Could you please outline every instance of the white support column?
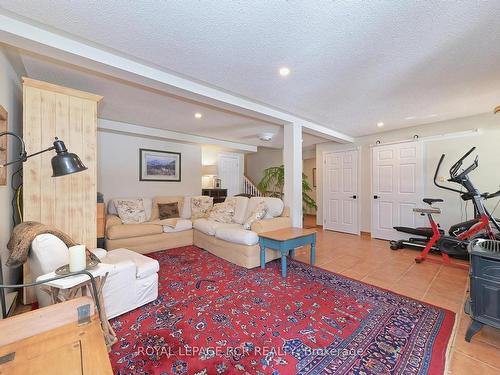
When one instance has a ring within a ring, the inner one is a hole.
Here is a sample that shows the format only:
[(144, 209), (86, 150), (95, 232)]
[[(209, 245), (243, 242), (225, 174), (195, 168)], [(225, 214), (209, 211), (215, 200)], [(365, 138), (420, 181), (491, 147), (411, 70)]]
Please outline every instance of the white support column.
[(284, 186), (284, 205), (290, 208), (290, 215), (293, 227), (302, 227), (303, 220), (302, 215), (302, 127), (300, 123), (293, 123), (284, 125), (284, 142), (283, 155), (285, 179)]

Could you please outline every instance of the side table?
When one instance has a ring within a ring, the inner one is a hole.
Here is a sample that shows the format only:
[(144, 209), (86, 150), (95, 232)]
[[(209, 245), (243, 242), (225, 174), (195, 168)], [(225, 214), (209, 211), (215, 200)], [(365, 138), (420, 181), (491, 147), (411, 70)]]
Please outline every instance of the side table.
[(260, 257), (260, 265), (263, 270), (265, 267), (265, 251), (267, 247), (281, 252), (281, 269), (282, 277), (286, 277), (287, 267), (287, 256), (289, 252), (294, 256), (294, 249), (303, 245), (310, 244), (311, 253), (310, 254), (310, 264), (314, 266), (315, 259), (316, 230), (290, 227), (273, 231), (259, 233)]
[[(91, 285), (91, 281), (89, 277), (85, 275), (78, 275), (48, 282), (44, 284), (45, 290), (51, 297), (54, 304), (77, 298), (81, 296), (87, 296), (89, 291), (94, 301), (99, 301), (100, 307), (100, 318), (106, 345), (109, 352), (112, 345), (117, 342), (117, 336), (107, 318), (102, 292), (107, 276), (112, 266), (107, 264), (100, 263), (97, 267), (88, 271), (94, 276), (97, 291), (97, 295), (94, 295), (94, 291)], [(50, 273), (37, 277), (37, 281), (41, 281), (52, 278), (56, 276), (55, 271)]]

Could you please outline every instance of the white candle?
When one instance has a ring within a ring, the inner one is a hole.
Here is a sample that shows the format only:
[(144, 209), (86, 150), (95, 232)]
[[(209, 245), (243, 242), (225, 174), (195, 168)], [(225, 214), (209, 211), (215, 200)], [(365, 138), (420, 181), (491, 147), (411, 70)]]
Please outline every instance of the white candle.
[(86, 256), (85, 245), (77, 245), (69, 248), (69, 264), (70, 272), (75, 272), (84, 270), (86, 267)]

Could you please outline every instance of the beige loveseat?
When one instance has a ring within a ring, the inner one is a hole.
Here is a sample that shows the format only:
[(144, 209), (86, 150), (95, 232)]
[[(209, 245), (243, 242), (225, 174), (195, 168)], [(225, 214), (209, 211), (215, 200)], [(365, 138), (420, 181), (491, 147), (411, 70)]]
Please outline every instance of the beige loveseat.
[[(238, 265), (248, 268), (257, 267), (260, 263), (260, 249), (258, 243), (258, 233), (287, 227), (291, 226), (288, 209), (284, 207), (282, 201), (276, 198), (258, 197), (249, 198), (243, 197), (236, 197), (235, 215), (231, 224), (220, 223), (204, 218), (191, 220), (191, 197), (156, 197), (153, 199), (143, 198), (146, 214), (148, 221), (140, 224), (123, 224), (117, 214), (112, 199), (108, 204), (108, 213), (106, 221), (106, 249), (126, 248), (141, 253), (145, 253), (191, 245), (196, 245), (219, 257)], [(180, 218), (175, 226), (163, 225), (159, 218), (157, 204), (175, 202), (179, 202), (180, 212)], [(263, 200), (268, 210), (264, 219), (254, 222), (249, 230), (243, 229), (243, 224), (257, 204)], [(279, 253), (272, 250), (266, 250), (266, 262), (279, 257)]]

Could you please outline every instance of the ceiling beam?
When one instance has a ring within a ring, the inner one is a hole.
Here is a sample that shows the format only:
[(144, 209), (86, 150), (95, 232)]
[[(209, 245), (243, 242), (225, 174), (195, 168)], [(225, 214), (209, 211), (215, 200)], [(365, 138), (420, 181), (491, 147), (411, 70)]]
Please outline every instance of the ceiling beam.
[(30, 51), (102, 73), (110, 75), (139, 84), (155, 88), (166, 92), (256, 117), (264, 117), (269, 121), (284, 125), (292, 123), (300, 123), (305, 132), (323, 137), (327, 139), (342, 143), (354, 142), (354, 138), (332, 129), (272, 107), (234, 94), (198, 81), (186, 78), (134, 58), (100, 46), (92, 45), (90, 42), (79, 40), (72, 36), (54, 32), (23, 19), (0, 8), (0, 41), (18, 48)]
[(98, 119), (98, 131), (123, 134), (146, 138), (151, 138), (163, 140), (167, 140), (184, 143), (212, 145), (232, 150), (247, 152), (257, 152), (257, 146), (222, 140), (178, 132), (148, 127), (104, 119)]

